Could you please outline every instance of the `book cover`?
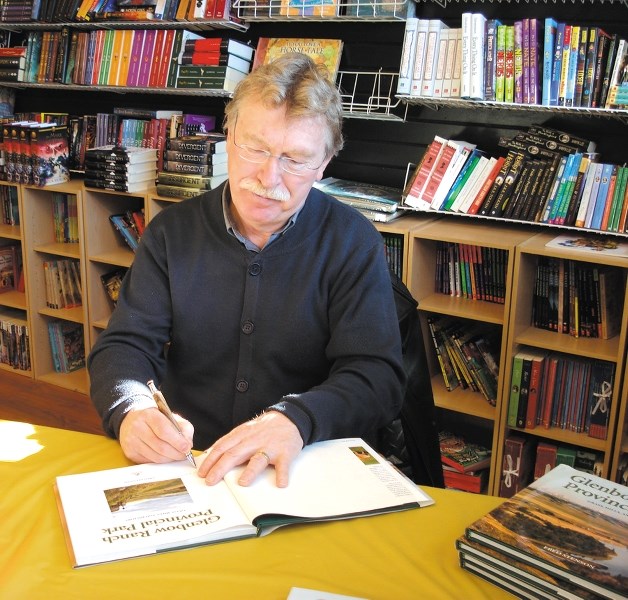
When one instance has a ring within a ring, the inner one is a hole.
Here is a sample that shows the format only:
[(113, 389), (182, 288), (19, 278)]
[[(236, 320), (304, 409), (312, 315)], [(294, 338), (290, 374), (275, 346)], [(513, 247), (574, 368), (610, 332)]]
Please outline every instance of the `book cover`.
[(417, 24), (416, 33), (416, 48), (414, 54), (414, 61), (411, 70), (410, 94), (414, 96), (420, 95), (425, 66), (425, 62), (427, 43), (428, 28), (430, 23), (430, 19), (419, 19)]
[(32, 164), (32, 173), (33, 183), (38, 186), (44, 186), (67, 182), (70, 178), (68, 166), (69, 154), (69, 148), (68, 131), (66, 126), (51, 126), (34, 127), (30, 131), (30, 148)]
[(354, 181), (331, 177), (327, 177), (318, 182), (314, 182), (314, 187), (332, 196), (342, 199), (346, 198), (358, 200), (366, 202), (363, 208), (377, 209), (387, 212), (393, 212), (397, 210), (401, 197), (401, 190), (387, 186)]
[(419, 18), (410, 17), (406, 19), (404, 33), (401, 58), (397, 83), (397, 94), (409, 94), (412, 80), (412, 74), (416, 52), (416, 38)]
[(334, 519), (344, 519), (429, 506), (433, 500), (380, 456), (360, 438), (347, 438), (316, 443), (305, 447), (292, 464), (290, 487), (276, 488), (274, 470), (270, 468), (249, 487), (236, 484), (242, 468), (233, 469), (217, 486), (207, 486), (187, 461), (165, 464), (145, 464), (109, 470), (57, 477), (55, 485), (64, 531), (67, 535), (73, 566), (84, 566), (222, 541), (266, 534), (283, 525)]
[(317, 64), (324, 65), (329, 73), (330, 81), (335, 81), (340, 63), (343, 45), (343, 41), (339, 39), (309, 38), (263, 38), (259, 39), (253, 63), (252, 70), (262, 64), (267, 64), (285, 53), (298, 52), (310, 56)]
[(505, 438), (502, 468), (500, 476), (500, 483), (499, 496), (508, 498), (512, 496), (528, 485), (533, 475), (534, 463), (534, 456), (535, 444), (531, 439), (517, 434), (510, 434)]
[(466, 538), (497, 550), (507, 559), (514, 558), (562, 580), (570, 582), (603, 598), (620, 598), (628, 595), (627, 563), (625, 557), (628, 550), (628, 508), (622, 499), (628, 497), (628, 487), (591, 474), (586, 474), (566, 465), (560, 465), (469, 526), (466, 531)]
[(442, 463), (452, 468), (461, 473), (475, 472), (489, 467), (491, 459), (491, 450), (479, 444), (469, 442), (461, 436), (443, 430), (439, 434), (439, 443)]
[(281, 5), (280, 14), (286, 16), (292, 16), (307, 17), (311, 16), (322, 17), (333, 17), (337, 15), (338, 11), (338, 5), (337, 0), (282, 0)]
[(605, 440), (607, 438), (615, 371), (615, 367), (614, 363), (600, 360), (596, 360), (593, 365), (591, 376), (591, 381), (588, 404), (589, 408), (589, 429), (588, 433), (589, 437)]

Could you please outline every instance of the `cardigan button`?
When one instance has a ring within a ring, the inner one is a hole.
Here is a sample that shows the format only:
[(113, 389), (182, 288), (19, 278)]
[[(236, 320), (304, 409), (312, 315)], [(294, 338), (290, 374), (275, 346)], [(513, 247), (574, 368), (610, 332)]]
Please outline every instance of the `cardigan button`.
[(253, 333), (254, 328), (254, 324), (250, 321), (245, 321), (242, 325), (242, 331), (243, 333), (248, 335), (252, 333)]
[(255, 276), (259, 275), (261, 272), (262, 268), (260, 264), (258, 263), (252, 263), (249, 267), (248, 271), (250, 275)]
[(247, 381), (242, 379), (237, 382), (236, 387), (237, 391), (242, 392), (246, 392), (248, 389), (249, 385)]

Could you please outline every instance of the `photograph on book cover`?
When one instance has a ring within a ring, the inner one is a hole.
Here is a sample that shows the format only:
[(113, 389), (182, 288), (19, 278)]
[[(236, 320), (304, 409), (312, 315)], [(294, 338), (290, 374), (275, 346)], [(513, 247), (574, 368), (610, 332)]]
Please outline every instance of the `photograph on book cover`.
[(584, 252), (593, 252), (605, 255), (610, 255), (624, 257), (628, 257), (628, 243), (622, 242), (616, 239), (608, 238), (600, 238), (586, 237), (574, 235), (560, 235), (546, 243), (546, 247), (555, 248), (567, 248)]
[(581, 472), (565, 464), (561, 464), (467, 528), (467, 539), (498, 550), (505, 556), (516, 558), (549, 573), (568, 580), (596, 593), (602, 598), (628, 598), (628, 488), (588, 473)]

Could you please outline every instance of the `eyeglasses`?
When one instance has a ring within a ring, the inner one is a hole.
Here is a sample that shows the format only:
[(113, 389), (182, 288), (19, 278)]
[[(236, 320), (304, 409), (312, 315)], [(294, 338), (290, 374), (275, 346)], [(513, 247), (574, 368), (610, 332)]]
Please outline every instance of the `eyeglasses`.
[(305, 175), (307, 170), (317, 171), (323, 163), (317, 166), (312, 166), (306, 163), (295, 160), (287, 156), (280, 156), (274, 155), (267, 151), (244, 144), (238, 144), (235, 140), (235, 126), (237, 126), (237, 121), (235, 122), (234, 129), (233, 143), (239, 149), (238, 153), (240, 157), (248, 162), (259, 164), (263, 164), (270, 158), (276, 158), (279, 162), (281, 169), (286, 172), (297, 176), (301, 176)]

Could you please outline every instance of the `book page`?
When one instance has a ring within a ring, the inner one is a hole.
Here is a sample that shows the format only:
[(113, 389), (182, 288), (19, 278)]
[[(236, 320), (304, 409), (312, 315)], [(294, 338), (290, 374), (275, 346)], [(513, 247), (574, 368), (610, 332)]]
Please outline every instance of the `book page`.
[(328, 520), (428, 505), (433, 503), (432, 499), (379, 455), (360, 438), (347, 438), (316, 443), (306, 447), (296, 458), (291, 468), (289, 485), (285, 488), (276, 488), (274, 468), (270, 467), (249, 487), (241, 487), (236, 483), (243, 468), (234, 469), (225, 477), (225, 481), (251, 521), (262, 515), (286, 516), (312, 520)]
[(187, 461), (166, 464), (147, 464), (96, 472), (57, 477), (57, 488), (75, 562), (78, 566), (142, 555), (235, 537), (255, 535), (255, 528), (250, 524), (224, 483), (209, 487)]

